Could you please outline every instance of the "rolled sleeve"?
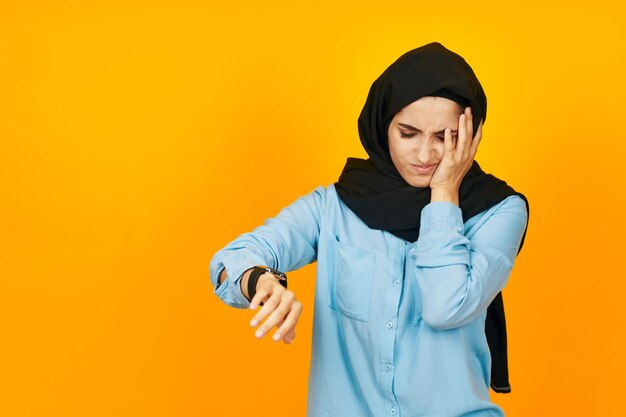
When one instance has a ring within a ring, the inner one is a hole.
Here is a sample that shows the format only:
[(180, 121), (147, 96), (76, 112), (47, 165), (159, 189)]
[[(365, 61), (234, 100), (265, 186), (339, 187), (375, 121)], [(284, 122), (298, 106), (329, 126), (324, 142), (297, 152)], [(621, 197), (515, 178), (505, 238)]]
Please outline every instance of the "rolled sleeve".
[[(214, 287), (214, 292), (225, 304), (238, 308), (248, 308), (250, 304), (248, 300), (243, 294), (240, 283), (243, 273), (249, 268), (265, 263), (262, 258), (243, 251), (229, 249), (217, 254), (210, 263), (210, 271), (211, 281)], [(228, 271), (228, 278), (219, 285), (219, 276), (224, 268)]]
[(420, 228), (420, 236), (414, 248), (412, 253), (418, 257), (420, 267), (435, 267), (469, 263), (469, 255), (467, 249), (469, 241), (463, 234), (463, 222), (461, 209), (452, 203), (446, 202), (434, 202), (425, 206), (421, 213)]
[(420, 224), (420, 235), (423, 233), (428, 231), (438, 224), (443, 223), (443, 226), (448, 226), (459, 232), (463, 232), (463, 222), (461, 209), (457, 206), (448, 202), (432, 202), (424, 207), (421, 213)]
[[(256, 265), (265, 265), (286, 272), (299, 268), (314, 261), (317, 255), (317, 248), (321, 218), (325, 200), (325, 187), (319, 186), (312, 192), (299, 198), (289, 206), (282, 209), (278, 215), (267, 220), (251, 232), (244, 233), (216, 253), (210, 263), (210, 273), (211, 281), (214, 287), (214, 292), (222, 301), (231, 306), (241, 308), (247, 308), (250, 304), (243, 294), (241, 289), (240, 282), (244, 271)], [(223, 283), (219, 285), (219, 275), (225, 267), (228, 277)]]

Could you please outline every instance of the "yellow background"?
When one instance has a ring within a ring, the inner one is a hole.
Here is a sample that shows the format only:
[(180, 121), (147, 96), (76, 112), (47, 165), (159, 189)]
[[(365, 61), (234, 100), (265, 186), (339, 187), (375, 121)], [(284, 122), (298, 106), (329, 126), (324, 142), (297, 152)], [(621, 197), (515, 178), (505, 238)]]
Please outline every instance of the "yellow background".
[(483, 167), (529, 197), (531, 212), (527, 239), (504, 293), (508, 320), (512, 395), (492, 395), (510, 416), (621, 416), (626, 374), (624, 242), (625, 116), (625, 12), (613, 2), (550, 2), (370, 1), (347, 2), (55, 1), (14, 1), (0, 2), (0, 416), (303, 416), (305, 411), (315, 266), (289, 274), (291, 286), (306, 306), (292, 346), (256, 340), (248, 323), (252, 313), (227, 307), (213, 294), (207, 271), (212, 254), (242, 232), (250, 230), (302, 194), (336, 181), (347, 156), (365, 157), (357, 135), (357, 118), (373, 80), (402, 53), (435, 40), (465, 57), (480, 78), (489, 100), (488, 114), (477, 159)]

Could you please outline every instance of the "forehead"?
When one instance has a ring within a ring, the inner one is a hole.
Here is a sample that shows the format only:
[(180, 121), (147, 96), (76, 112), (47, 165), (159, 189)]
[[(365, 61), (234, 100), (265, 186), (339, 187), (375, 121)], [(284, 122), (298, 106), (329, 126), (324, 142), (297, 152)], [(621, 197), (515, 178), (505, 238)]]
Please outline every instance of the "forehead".
[[(461, 112), (460, 105), (454, 101), (443, 97), (433, 97), (427, 96), (419, 99), (406, 106), (397, 113), (393, 118), (398, 122), (412, 124), (417, 127), (415, 124), (421, 125), (422, 127), (445, 128), (449, 124), (458, 121), (458, 117)], [(446, 126), (441, 125), (446, 123)]]

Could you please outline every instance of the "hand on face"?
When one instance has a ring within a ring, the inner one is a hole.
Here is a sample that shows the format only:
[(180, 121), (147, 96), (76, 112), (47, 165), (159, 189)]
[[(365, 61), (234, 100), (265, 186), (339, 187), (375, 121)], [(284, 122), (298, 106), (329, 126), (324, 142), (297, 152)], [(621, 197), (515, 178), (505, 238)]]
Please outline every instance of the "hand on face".
[(478, 146), (482, 137), (482, 119), (477, 130), (476, 134), (472, 139), (473, 127), (473, 123), (471, 107), (467, 107), (464, 113), (459, 116), (458, 138), (455, 143), (449, 128), (445, 130), (444, 149), (444, 153), (441, 161), (434, 172), (429, 185), (431, 189), (440, 188), (455, 192), (458, 192), (461, 182), (471, 166), (477, 151)]

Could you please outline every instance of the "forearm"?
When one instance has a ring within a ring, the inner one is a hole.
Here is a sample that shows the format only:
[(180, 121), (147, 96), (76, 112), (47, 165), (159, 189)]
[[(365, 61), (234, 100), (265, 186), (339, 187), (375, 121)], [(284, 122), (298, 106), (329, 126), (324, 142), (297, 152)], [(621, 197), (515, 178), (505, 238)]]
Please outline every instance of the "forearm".
[(507, 199), (486, 212), (476, 228), (465, 230), (461, 210), (457, 207), (441, 202), (432, 203), (424, 208), (421, 215), (420, 237), (409, 253), (416, 268), (416, 275), (423, 301), (423, 313), (425, 321), (432, 323), (433, 327), (446, 328), (456, 327), (467, 323), (476, 318), (508, 280), (527, 220), (525, 204), (519, 197), (515, 196)]
[[(423, 298), (423, 317), (425, 322), (438, 329), (448, 329), (462, 326), (473, 321), (485, 310), (492, 299), (504, 286), (510, 274), (513, 265), (500, 253), (487, 245), (480, 245), (478, 241), (471, 244), (460, 239), (456, 240), (447, 240), (446, 247), (427, 249), (416, 252), (417, 281)], [(449, 252), (448, 260), (436, 254), (445, 251)], [(437, 258), (443, 259), (443, 262), (438, 262)], [(425, 257), (431, 258), (426, 261)]]

